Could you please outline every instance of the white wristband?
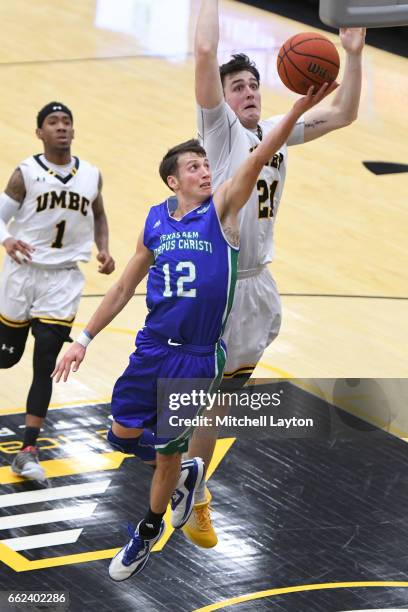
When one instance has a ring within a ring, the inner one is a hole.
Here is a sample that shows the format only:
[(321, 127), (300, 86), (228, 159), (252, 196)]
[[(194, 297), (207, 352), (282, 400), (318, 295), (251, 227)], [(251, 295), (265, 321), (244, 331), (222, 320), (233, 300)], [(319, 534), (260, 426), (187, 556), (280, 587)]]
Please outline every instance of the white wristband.
[(76, 342), (78, 343), (85, 348), (87, 348), (87, 347), (92, 340), (92, 336), (85, 330), (80, 332), (79, 336), (76, 338)]

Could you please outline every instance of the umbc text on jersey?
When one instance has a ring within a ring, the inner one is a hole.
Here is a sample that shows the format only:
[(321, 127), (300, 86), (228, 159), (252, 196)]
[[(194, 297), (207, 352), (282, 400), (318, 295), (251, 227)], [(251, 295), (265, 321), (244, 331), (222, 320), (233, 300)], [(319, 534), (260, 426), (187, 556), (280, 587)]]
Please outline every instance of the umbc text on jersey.
[(41, 212), (48, 209), (51, 210), (57, 207), (81, 212), (85, 217), (88, 211), (87, 209), (91, 201), (77, 193), (70, 191), (62, 190), (58, 193), (57, 191), (53, 191), (42, 194), (36, 199), (37, 204), (37, 208), (36, 212)]

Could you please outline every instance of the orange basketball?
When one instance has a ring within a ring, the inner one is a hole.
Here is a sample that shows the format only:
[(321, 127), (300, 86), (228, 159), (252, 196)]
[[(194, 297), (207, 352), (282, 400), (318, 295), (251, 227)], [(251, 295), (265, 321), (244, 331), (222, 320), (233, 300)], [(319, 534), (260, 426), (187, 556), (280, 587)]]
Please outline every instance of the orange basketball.
[(277, 61), (277, 67), (279, 75), (282, 81), (290, 90), (303, 95), (307, 93), (309, 87), (313, 85), (315, 93), (323, 83), (334, 81), (338, 76), (340, 64), (339, 54), (333, 43), (324, 36), (318, 33), (310, 32), (295, 35), (288, 39), (280, 49)]

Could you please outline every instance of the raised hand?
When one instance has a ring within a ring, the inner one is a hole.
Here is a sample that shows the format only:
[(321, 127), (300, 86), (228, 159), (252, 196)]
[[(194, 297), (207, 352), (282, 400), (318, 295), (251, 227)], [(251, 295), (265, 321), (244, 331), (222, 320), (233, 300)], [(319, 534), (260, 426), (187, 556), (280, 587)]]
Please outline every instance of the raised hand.
[(346, 52), (350, 54), (355, 55), (361, 54), (365, 43), (366, 32), (366, 28), (341, 28), (339, 32), (341, 42), (343, 47)]

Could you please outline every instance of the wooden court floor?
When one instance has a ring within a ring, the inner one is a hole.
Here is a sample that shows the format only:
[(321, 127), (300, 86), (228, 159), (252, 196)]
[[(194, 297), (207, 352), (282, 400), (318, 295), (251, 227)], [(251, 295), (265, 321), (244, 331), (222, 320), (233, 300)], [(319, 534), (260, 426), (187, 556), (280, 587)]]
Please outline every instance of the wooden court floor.
[[(365, 168), (363, 161), (407, 163), (406, 128), (406, 102), (408, 98), (407, 59), (367, 46), (365, 53), (363, 93), (359, 120), (350, 127), (309, 144), (290, 148), (288, 176), (276, 230), (277, 257), (271, 268), (283, 296), (284, 318), (280, 337), (268, 348), (256, 371), (257, 377), (338, 378), (407, 378), (408, 315), (407, 173), (376, 176)], [(170, 146), (195, 135), (192, 45), (198, 2), (194, 0), (120, 0), (42, 1), (18, 0), (0, 3), (0, 18), (3, 25), (0, 64), (2, 80), (2, 146), (0, 150), (0, 180), (3, 187), (19, 161), (41, 149), (35, 135), (35, 115), (44, 104), (57, 98), (73, 109), (76, 134), (73, 153), (99, 166), (104, 178), (104, 197), (110, 224), (111, 248), (118, 270), (110, 277), (98, 276), (96, 260), (83, 267), (87, 280), (74, 331), (83, 328), (105, 291), (120, 273), (132, 253), (149, 206), (165, 199), (167, 192), (157, 170), (161, 157)], [(255, 59), (262, 75), (263, 116), (284, 113), (295, 99), (278, 80), (274, 61), (280, 44), (294, 33), (312, 28), (229, 0), (221, 0), (221, 61), (235, 51), (245, 51)], [(130, 304), (90, 347), (87, 361), (69, 383), (56, 386), (52, 401), (56, 415), (70, 406), (107, 404), (116, 377), (122, 372), (146, 313), (143, 284)], [(0, 373), (0, 415), (21, 422), (31, 375), (32, 341), (21, 361), (14, 369)], [(408, 438), (408, 424), (402, 414), (401, 435)], [(4, 465), (11, 457), (0, 446)], [(231, 595), (247, 592), (238, 586)], [(41, 580), (47, 581), (45, 570), (41, 570)]]

